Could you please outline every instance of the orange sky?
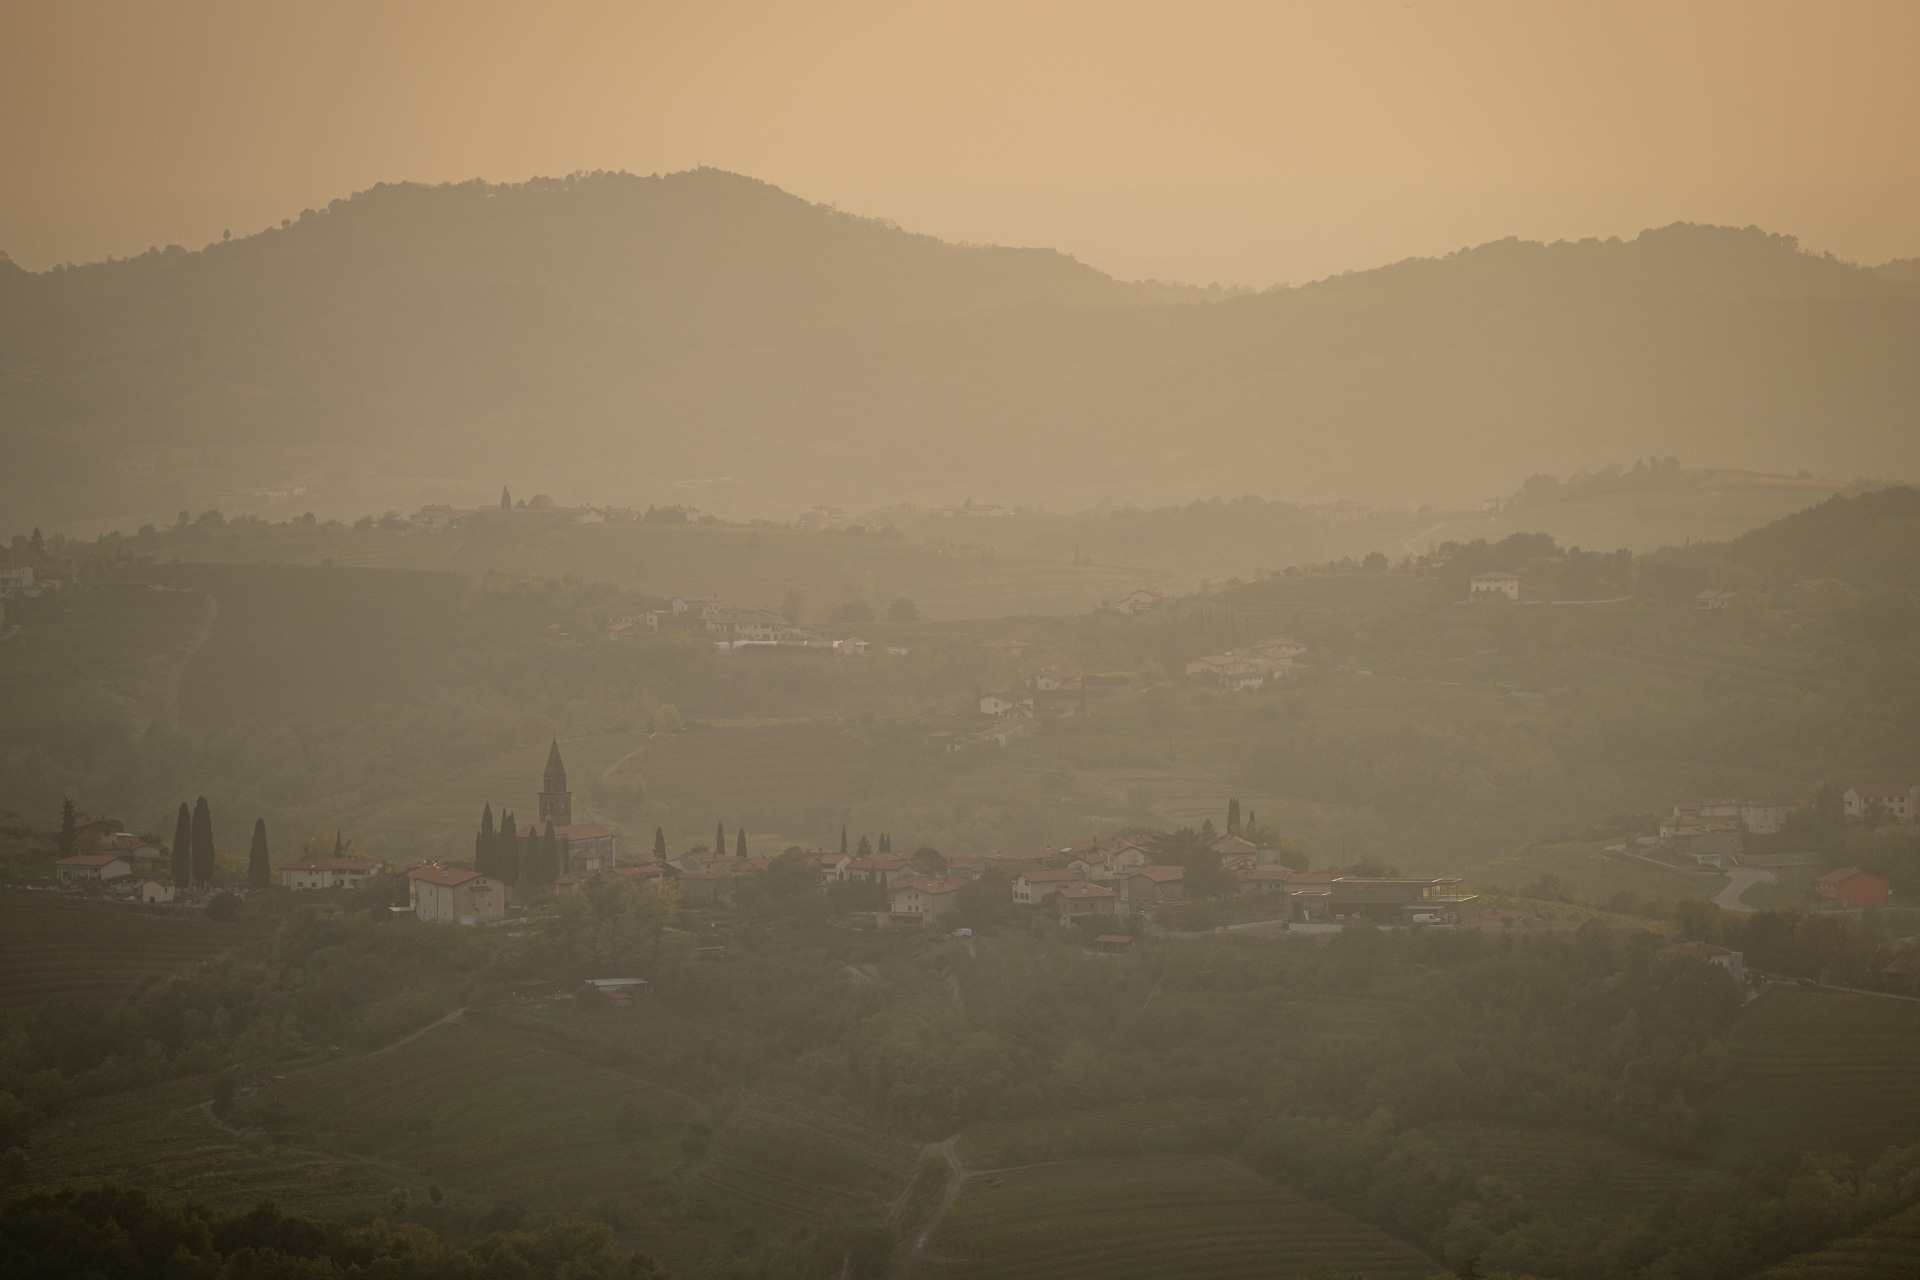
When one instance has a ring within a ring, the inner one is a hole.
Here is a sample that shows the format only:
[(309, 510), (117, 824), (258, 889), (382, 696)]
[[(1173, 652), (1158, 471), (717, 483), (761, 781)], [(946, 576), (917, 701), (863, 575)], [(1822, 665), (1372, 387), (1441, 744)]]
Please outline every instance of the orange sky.
[(1190, 3), (847, 4), (103, 3), (9, 0), (0, 13), (0, 247), (30, 268), (243, 234), (382, 180), (508, 180), (599, 167), (658, 173), (706, 163), (764, 178), (803, 196), (954, 239), (1055, 246), (1118, 275), (1268, 285), (1499, 238), (1628, 234), (1677, 219), (1761, 225), (1859, 262), (1920, 255), (1920, 4)]

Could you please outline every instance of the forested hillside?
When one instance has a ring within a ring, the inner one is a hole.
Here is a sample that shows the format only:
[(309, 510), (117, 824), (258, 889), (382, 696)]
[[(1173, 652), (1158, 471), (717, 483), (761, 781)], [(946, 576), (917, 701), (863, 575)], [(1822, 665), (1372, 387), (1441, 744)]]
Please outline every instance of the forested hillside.
[(1890, 475), (1920, 468), (1910, 409), (1920, 391), (1920, 283), (1800, 252), (1790, 236), (1679, 224), (1624, 242), (1498, 243), (1248, 297), (1122, 284), (1057, 252), (953, 246), (804, 202), (753, 180), (704, 169), (659, 179), (607, 174), (510, 186), (382, 186), (231, 242), (37, 274), (0, 263), (0, 422), (10, 450), (0, 501), (20, 526), (168, 517), (179, 504), (242, 511), (289, 487), (323, 515), (408, 505), (520, 476), (548, 491), (631, 502), (686, 500), (731, 514), (780, 514), (824, 500), (850, 506), (982, 496), (1055, 507), (1252, 492), (1283, 498), (1455, 503), (1513, 490), (1527, 476), (1652, 454), (1754, 468)]

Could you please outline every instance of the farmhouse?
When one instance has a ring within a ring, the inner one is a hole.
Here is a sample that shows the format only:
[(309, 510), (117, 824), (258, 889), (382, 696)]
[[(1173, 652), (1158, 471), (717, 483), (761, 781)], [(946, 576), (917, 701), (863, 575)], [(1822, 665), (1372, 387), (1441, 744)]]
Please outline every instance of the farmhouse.
[(1518, 575), (1502, 571), (1491, 571), (1475, 575), (1470, 580), (1469, 600), (1477, 602), (1502, 599), (1517, 600), (1519, 595), (1520, 579)]
[(31, 590), (34, 584), (34, 570), (29, 566), (0, 566), (0, 592), (25, 591)]
[(1123, 898), (1131, 908), (1136, 910), (1152, 906), (1158, 903), (1176, 903), (1185, 901), (1184, 867), (1149, 864), (1130, 869), (1119, 881)]
[(1021, 872), (1012, 881), (1011, 898), (1014, 903), (1025, 905), (1036, 905), (1048, 894), (1056, 891), (1059, 886), (1070, 883), (1082, 882), (1085, 878), (1081, 872), (1072, 869), (1046, 870), (1033, 869)]
[(383, 863), (362, 858), (339, 857), (284, 864), (280, 868), (283, 885), (289, 889), (303, 889), (356, 888), (387, 869)]
[(117, 879), (132, 874), (131, 860), (123, 854), (76, 854), (60, 859), (56, 862), (58, 879), (69, 882), (104, 881)]
[(1001, 716), (1022, 707), (1031, 708), (1033, 704), (1032, 699), (1010, 691), (988, 691), (979, 697), (979, 710), (982, 715)]
[(1830, 871), (1816, 879), (1813, 886), (1816, 894), (1825, 902), (1840, 908), (1853, 908), (1889, 905), (1890, 882), (1855, 867), (1846, 867)]
[(1274, 866), (1240, 870), (1235, 873), (1241, 896), (1278, 893), (1287, 895), (1292, 889), (1291, 882), (1295, 873), (1286, 867)]
[(914, 871), (905, 856), (888, 853), (848, 859), (841, 874), (842, 879), (875, 883), (885, 886), (899, 879), (912, 875)]
[(966, 877), (953, 875), (937, 877), (915, 875), (899, 878), (889, 885), (890, 909), (888, 921), (893, 924), (924, 924), (956, 909), (958, 891), (970, 882)]
[(1701, 941), (1686, 941), (1675, 945), (1671, 950), (1676, 954), (1701, 958), (1729, 973), (1737, 982), (1744, 982), (1746, 978), (1743, 953), (1734, 951)]
[(477, 871), (429, 862), (408, 871), (410, 906), (418, 920), (474, 925), (505, 918), (505, 889)]
[(1920, 788), (1908, 783), (1881, 781), (1850, 786), (1843, 794), (1843, 804), (1846, 817), (1865, 818), (1877, 810), (1897, 822), (1906, 823), (1913, 821), (1915, 810), (1915, 794)]
[(166, 850), (136, 834), (120, 832), (100, 841), (97, 852), (127, 856), (135, 862), (164, 860), (168, 856)]
[(1098, 914), (1111, 915), (1116, 913), (1119, 896), (1117, 891), (1102, 885), (1083, 882), (1072, 882), (1058, 885), (1054, 891), (1055, 907), (1063, 922), (1075, 917)]

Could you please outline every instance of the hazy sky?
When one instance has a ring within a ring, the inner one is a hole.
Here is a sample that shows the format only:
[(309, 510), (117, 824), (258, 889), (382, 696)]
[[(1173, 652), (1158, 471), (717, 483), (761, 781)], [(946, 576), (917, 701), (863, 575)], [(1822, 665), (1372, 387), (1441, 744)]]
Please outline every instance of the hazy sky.
[(662, 173), (704, 163), (765, 178), (797, 194), (952, 239), (1054, 246), (1120, 276), (1259, 284), (1307, 278), (1515, 234), (1537, 239), (1625, 234), (1679, 219), (1764, 226), (1859, 262), (1920, 255), (1920, 3), (1172, 3), (770, 4), (180, 3), (5, 0), (0, 9), (0, 247), (29, 268), (247, 233), (382, 180), (506, 180), (600, 168)]

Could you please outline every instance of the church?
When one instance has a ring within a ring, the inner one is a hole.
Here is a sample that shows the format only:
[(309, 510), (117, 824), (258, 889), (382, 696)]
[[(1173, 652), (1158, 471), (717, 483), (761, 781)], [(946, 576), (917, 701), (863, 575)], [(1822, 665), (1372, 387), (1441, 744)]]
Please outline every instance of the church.
[(566, 771), (555, 739), (551, 744), (537, 800), (537, 821), (522, 834), (522, 841), (543, 836), (548, 822), (553, 824), (559, 847), (559, 874), (577, 876), (612, 870), (617, 864), (617, 836), (615, 831), (597, 823), (574, 823), (572, 794), (568, 787)]

